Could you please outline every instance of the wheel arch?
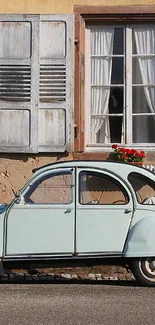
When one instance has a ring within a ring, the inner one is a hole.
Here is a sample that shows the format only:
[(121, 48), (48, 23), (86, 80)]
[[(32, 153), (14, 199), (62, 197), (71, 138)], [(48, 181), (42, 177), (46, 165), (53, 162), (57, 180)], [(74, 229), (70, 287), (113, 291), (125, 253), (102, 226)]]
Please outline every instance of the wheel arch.
[(135, 224), (133, 225), (129, 231), (127, 239), (124, 247), (123, 254), (124, 257), (151, 257), (155, 256), (155, 217), (150, 216), (152, 217), (145, 217), (140, 220)]

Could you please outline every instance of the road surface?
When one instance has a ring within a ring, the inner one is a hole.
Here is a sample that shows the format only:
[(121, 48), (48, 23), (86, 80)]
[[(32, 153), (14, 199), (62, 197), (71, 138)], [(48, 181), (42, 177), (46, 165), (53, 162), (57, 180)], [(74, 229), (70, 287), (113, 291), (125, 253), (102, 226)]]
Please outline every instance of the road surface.
[(119, 283), (114, 281), (111, 284), (104, 282), (89, 284), (56, 283), (24, 283), (0, 284), (0, 325), (72, 325), (109, 325), (113, 324), (126, 325), (144, 325), (150, 325), (155, 324), (155, 288), (137, 287), (134, 282)]

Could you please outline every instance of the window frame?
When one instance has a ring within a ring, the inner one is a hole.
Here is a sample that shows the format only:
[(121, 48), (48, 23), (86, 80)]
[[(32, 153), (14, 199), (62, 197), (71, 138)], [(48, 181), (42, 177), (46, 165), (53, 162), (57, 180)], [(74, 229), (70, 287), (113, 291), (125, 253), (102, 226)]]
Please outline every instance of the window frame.
[[(23, 200), (25, 205), (29, 205), (34, 206), (34, 207), (39, 205), (46, 206), (48, 205), (53, 206), (58, 206), (69, 205), (73, 203), (74, 199), (74, 190), (73, 192), (74, 184), (74, 171), (73, 169), (65, 168), (63, 169), (56, 169), (48, 171), (44, 171), (46, 172), (40, 174), (35, 178), (34, 178), (32, 182), (29, 183), (22, 193)], [(38, 186), (39, 183), (40, 184), (45, 181), (44, 180), (57, 176), (61, 175), (64, 174), (70, 174), (72, 178), (71, 193), (71, 201), (67, 203), (43, 203), (27, 202), (25, 199), (26, 196), (29, 195), (29, 197), (34, 193)], [(31, 186), (32, 188), (32, 193), (31, 190)], [(28, 194), (30, 191), (30, 195)], [(37, 183), (37, 186), (34, 185), (36, 185)]]
[[(141, 205), (142, 206), (146, 205), (145, 204), (144, 202), (143, 204), (144, 199), (147, 199), (145, 198), (141, 199), (141, 203), (140, 201), (137, 193), (139, 190), (136, 191), (135, 187), (136, 186), (132, 184), (130, 176), (131, 177), (135, 177), (135, 179), (139, 177), (140, 182), (142, 178), (142, 180), (147, 180), (149, 181), (144, 183), (147, 185), (153, 190), (153, 186), (152, 186), (154, 183), (154, 181), (147, 176), (139, 173), (137, 172), (130, 172), (128, 175), (128, 183), (129, 181), (131, 188), (132, 186), (132, 189), (134, 192), (136, 199), (137, 203)], [(140, 193), (139, 196), (141, 195)]]
[[(119, 179), (116, 178), (112, 175), (111, 174), (102, 172), (95, 169), (84, 169), (78, 172), (78, 204), (81, 206), (88, 206), (88, 208), (91, 206), (96, 206), (96, 208), (100, 206), (114, 206), (114, 203), (97, 203), (99, 204), (94, 203), (90, 203), (91, 201), (90, 201), (87, 203), (82, 203), (81, 200), (81, 177), (89, 175), (93, 177), (102, 177), (108, 180), (112, 183), (115, 184), (123, 195), (124, 196), (124, 200), (127, 199), (127, 201), (123, 204), (116, 203), (120, 206), (123, 207), (130, 203), (130, 197), (128, 192), (124, 186), (125, 185), (121, 183)], [(97, 200), (92, 200), (92, 201), (96, 201)], [(80, 175), (83, 174), (85, 175)], [(98, 202), (100, 202), (99, 200)]]
[[(110, 148), (103, 146), (96, 148), (94, 146), (89, 148), (90, 150), (86, 150), (86, 131), (85, 118), (86, 112), (85, 97), (85, 86), (86, 82), (85, 73), (85, 41), (85, 34), (86, 24), (105, 24), (116, 25), (143, 24), (147, 24), (154, 23), (155, 19), (155, 5), (142, 6), (133, 6), (74, 6), (75, 18), (75, 84), (75, 148), (75, 152), (84, 152), (88, 153), (95, 149), (95, 153), (103, 151), (111, 151), (111, 146)], [(147, 144), (145, 150), (149, 150), (154, 149), (154, 144)], [(138, 149), (139, 144), (134, 144), (134, 147)], [(127, 134), (129, 131), (127, 129)], [(131, 125), (130, 128), (131, 131)]]

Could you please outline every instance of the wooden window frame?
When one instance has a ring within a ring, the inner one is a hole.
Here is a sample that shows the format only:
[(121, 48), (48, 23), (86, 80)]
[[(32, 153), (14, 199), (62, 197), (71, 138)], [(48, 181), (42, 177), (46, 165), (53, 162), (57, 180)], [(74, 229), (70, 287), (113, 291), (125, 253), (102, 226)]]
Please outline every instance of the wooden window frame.
[[(75, 20), (75, 116), (74, 114), (75, 120), (74, 121), (75, 133), (74, 152), (85, 152), (85, 28), (87, 23), (101, 24), (113, 24), (146, 23), (155, 23), (155, 5), (151, 5), (145, 6), (136, 5), (134, 6), (74, 6)], [(104, 148), (101, 149), (104, 150)]]

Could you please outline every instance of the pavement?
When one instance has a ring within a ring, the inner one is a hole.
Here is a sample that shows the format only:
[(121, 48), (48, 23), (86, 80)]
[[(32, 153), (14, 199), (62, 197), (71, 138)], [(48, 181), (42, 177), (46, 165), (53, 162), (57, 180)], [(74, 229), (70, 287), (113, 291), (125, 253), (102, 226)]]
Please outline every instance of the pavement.
[(64, 268), (36, 269), (31, 269), (29, 274), (27, 270), (20, 269), (22, 270), (13, 270), (9, 273), (6, 274), (0, 278), (0, 282), (25, 281), (60, 281), (62, 280), (79, 281), (83, 280), (88, 281), (104, 281), (102, 280), (110, 281), (108, 280), (117, 281), (121, 281), (125, 280), (130, 281), (136, 280), (135, 279), (131, 272), (126, 270), (121, 267), (106, 267), (100, 266), (102, 267), (87, 267), (79, 268), (81, 267), (72, 268), (68, 268), (62, 269)]

